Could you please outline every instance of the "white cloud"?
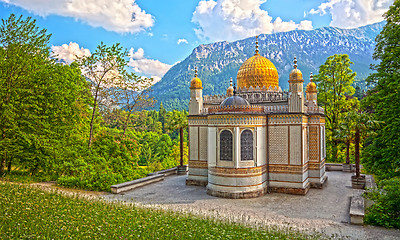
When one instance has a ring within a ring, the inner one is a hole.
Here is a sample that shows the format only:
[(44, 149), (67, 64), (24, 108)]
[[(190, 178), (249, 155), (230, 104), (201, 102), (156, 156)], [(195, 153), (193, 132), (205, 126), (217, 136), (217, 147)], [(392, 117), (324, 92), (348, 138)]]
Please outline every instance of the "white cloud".
[(101, 27), (109, 31), (114, 31), (120, 33), (136, 33), (154, 25), (154, 19), (152, 15), (148, 14), (135, 3), (135, 0), (120, 0), (116, 1), (104, 0), (24, 0), (0, 0), (2, 2), (24, 8), (25, 9), (43, 17), (52, 14), (68, 17), (72, 17), (78, 20), (80, 20), (94, 27)]
[(128, 65), (131, 66), (136, 73), (141, 74), (148, 76), (151, 76), (154, 80), (158, 80), (159, 81), (164, 75), (164, 74), (173, 66), (168, 64), (160, 62), (159, 60), (149, 59), (145, 58), (144, 55), (144, 51), (141, 47), (135, 52), (133, 48), (131, 48), (129, 52), (130, 59)]
[(188, 44), (188, 41), (186, 39), (182, 38), (183, 39), (178, 39), (177, 43), (178, 45), (182, 43)]
[(89, 56), (91, 55), (89, 49), (86, 49), (82, 47), (80, 48), (78, 44), (74, 42), (70, 42), (69, 45), (65, 44), (61, 46), (52, 46), (51, 51), (52, 49), (53, 55), (54, 57), (60, 60), (64, 60), (65, 62), (69, 64), (76, 60), (77, 58), (78, 57)]
[(135, 59), (142, 59), (144, 56), (144, 50), (141, 48), (140, 48), (135, 52), (133, 48), (132, 47), (129, 51), (129, 57)]
[(267, 0), (201, 0), (195, 10), (192, 17), (192, 21), (200, 26), (195, 31), (195, 32), (199, 38), (214, 41), (226, 40), (231, 41), (256, 35), (262, 33), (267, 33), (289, 31), (297, 29), (302, 29), (307, 30), (312, 29), (312, 23), (309, 21), (303, 21), (299, 24), (292, 21), (285, 22), (279, 17), (273, 21), (272, 17), (268, 15), (268, 12), (260, 8), (261, 4), (265, 3)]
[(395, 0), (329, 0), (319, 5), (317, 9), (312, 9), (308, 12), (311, 14), (317, 14), (324, 15), (328, 13), (332, 16), (331, 26), (343, 28), (353, 28), (379, 22), (384, 20), (383, 15), (389, 8), (389, 7)]

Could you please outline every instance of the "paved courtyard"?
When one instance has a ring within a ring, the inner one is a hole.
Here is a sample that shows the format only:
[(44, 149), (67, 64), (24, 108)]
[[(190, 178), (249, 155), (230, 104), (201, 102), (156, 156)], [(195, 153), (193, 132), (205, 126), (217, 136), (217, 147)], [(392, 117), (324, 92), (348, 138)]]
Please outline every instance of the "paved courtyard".
[(344, 173), (339, 171), (327, 172), (328, 180), (323, 189), (310, 189), (309, 193), (305, 196), (271, 193), (259, 198), (247, 199), (226, 199), (208, 196), (204, 187), (185, 185), (186, 176), (175, 176), (166, 177), (164, 181), (155, 183), (121, 194), (107, 194), (102, 197), (109, 200), (132, 201), (145, 206), (191, 213), (198, 215), (214, 217), (261, 227), (272, 226), (287, 228), (287, 227), (309, 232), (314, 231), (320, 232), (336, 238), (363, 239), (400, 239), (400, 230), (389, 230), (379, 227), (350, 225), (349, 208), (350, 198), (355, 190), (352, 189), (350, 179), (351, 173)]

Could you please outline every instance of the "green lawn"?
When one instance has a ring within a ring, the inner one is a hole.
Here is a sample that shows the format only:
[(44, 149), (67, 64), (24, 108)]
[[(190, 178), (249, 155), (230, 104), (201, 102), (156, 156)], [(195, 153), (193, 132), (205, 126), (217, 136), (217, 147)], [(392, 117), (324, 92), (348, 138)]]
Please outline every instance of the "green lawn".
[(0, 239), (303, 239), (311, 237), (296, 232), (269, 230), (258, 230), (240, 225), (211, 220), (189, 215), (180, 215), (176, 213), (133, 207), (118, 203), (109, 203), (97, 200), (90, 200), (79, 197), (69, 197), (56, 192), (48, 192), (29, 186), (5, 182), (0, 182)]

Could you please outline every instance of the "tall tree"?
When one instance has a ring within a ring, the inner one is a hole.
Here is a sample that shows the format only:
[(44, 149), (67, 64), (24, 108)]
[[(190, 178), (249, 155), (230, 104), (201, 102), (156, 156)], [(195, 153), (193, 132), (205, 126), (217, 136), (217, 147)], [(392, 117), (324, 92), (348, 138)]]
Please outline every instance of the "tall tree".
[(8, 161), (11, 168), (11, 163), (12, 155), (20, 150), (15, 144), (17, 140), (18, 132), (18, 121), (20, 108), (24, 103), (22, 98), (25, 91), (25, 82), (35, 71), (36, 66), (44, 61), (47, 57), (50, 49), (48, 45), (51, 34), (47, 34), (46, 29), (40, 29), (30, 17), (24, 19), (11, 14), (8, 19), (2, 19), (2, 23), (0, 27), (0, 118), (0, 159), (0, 174), (2, 174), (6, 161)]
[(115, 90), (119, 88), (123, 85), (123, 76), (126, 72), (125, 68), (127, 64), (126, 58), (127, 56), (127, 51), (121, 47), (118, 43), (111, 46), (107, 46), (102, 42), (96, 49), (94, 53), (90, 56), (86, 56), (78, 59), (78, 62), (81, 67), (84, 74), (90, 81), (92, 86), (93, 101), (91, 118), (90, 123), (90, 129), (88, 143), (89, 149), (92, 143), (94, 121), (99, 107), (109, 105), (114, 103), (115, 94), (116, 94)]
[(364, 166), (368, 171), (374, 173), (379, 179), (390, 178), (396, 176), (400, 176), (400, 153), (399, 149), (400, 143), (400, 64), (400, 0), (395, 0), (393, 4), (385, 15), (386, 23), (382, 31), (376, 38), (377, 43), (373, 57), (380, 62), (372, 68), (377, 72), (370, 75), (367, 81), (375, 87), (368, 91), (367, 96), (362, 104), (373, 113), (375, 118), (379, 121), (384, 122), (379, 130), (376, 131), (377, 136), (370, 139), (370, 144), (366, 147), (363, 159)]
[(184, 143), (183, 145), (184, 137), (184, 130), (188, 125), (187, 112), (185, 111), (172, 110), (174, 111), (168, 113), (167, 117), (168, 129), (170, 130), (174, 130), (178, 129), (179, 130), (180, 144), (180, 166), (183, 166), (183, 161)]
[(336, 137), (342, 121), (344, 114), (350, 110), (356, 103), (358, 99), (346, 97), (354, 95), (355, 90), (352, 84), (356, 75), (350, 68), (351, 62), (347, 54), (336, 54), (333, 56), (328, 57), (325, 63), (319, 67), (319, 74), (314, 78), (318, 88), (318, 102), (325, 110), (326, 118), (327, 152), (328, 158), (334, 162), (338, 160), (339, 141)]
[(11, 170), (12, 159), (16, 159), (33, 173), (39, 170), (51, 169), (54, 161), (60, 153), (64, 152), (66, 143), (62, 140), (70, 138), (77, 124), (78, 120), (81, 91), (85, 86), (79, 69), (73, 66), (58, 64), (50, 58), (49, 37), (45, 29), (40, 29), (30, 17), (23, 19), (12, 14), (7, 20), (3, 20), (0, 29), (0, 152), (1, 159), (0, 174), (3, 170), (5, 162), (8, 161), (8, 169)]

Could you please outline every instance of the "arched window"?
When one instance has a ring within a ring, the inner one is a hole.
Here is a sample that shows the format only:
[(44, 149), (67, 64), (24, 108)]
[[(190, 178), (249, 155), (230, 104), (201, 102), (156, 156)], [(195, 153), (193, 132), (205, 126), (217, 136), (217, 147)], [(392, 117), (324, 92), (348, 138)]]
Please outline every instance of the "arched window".
[(233, 137), (231, 132), (227, 130), (223, 130), (220, 134), (220, 160), (231, 161), (233, 160)]
[(253, 160), (253, 135), (252, 131), (248, 130), (244, 130), (241, 135), (241, 160)]

